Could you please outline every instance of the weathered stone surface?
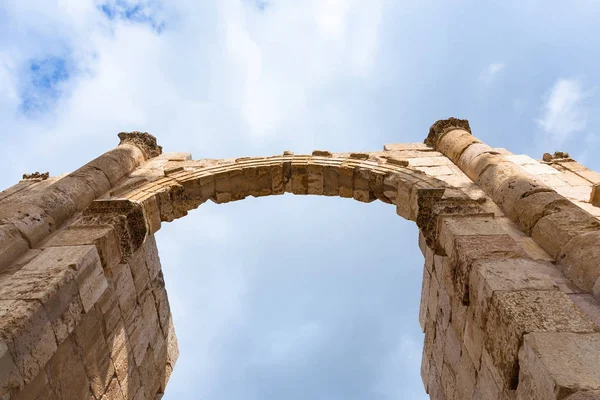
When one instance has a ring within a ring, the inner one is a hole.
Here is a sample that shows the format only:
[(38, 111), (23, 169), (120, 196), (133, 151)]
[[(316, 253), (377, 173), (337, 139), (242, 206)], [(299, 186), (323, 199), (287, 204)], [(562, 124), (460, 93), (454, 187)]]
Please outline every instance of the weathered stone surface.
[(85, 371), (84, 365), (72, 340), (68, 337), (58, 348), (56, 352), (46, 367), (46, 371), (48, 378), (48, 382), (58, 399), (85, 399), (89, 394), (89, 381)]
[(57, 348), (56, 340), (49, 321), (41, 303), (21, 300), (0, 300), (0, 341), (4, 342), (13, 358), (13, 360), (26, 384), (33, 380), (55, 352)]
[(596, 333), (589, 334), (567, 333), (547, 333), (532, 333), (525, 335), (522, 348), (519, 352), (520, 370), (520, 380), (528, 383), (524, 386), (519, 385), (518, 392), (519, 398), (537, 400), (573, 398), (567, 396), (580, 391), (600, 390), (600, 371), (597, 367), (600, 363), (600, 334)]
[(600, 222), (588, 213), (574, 205), (560, 211), (541, 218), (532, 230), (532, 237), (537, 243), (553, 257), (557, 257), (570, 240), (579, 235), (586, 232), (600, 232)]
[(14, 225), (10, 224), (0, 225), (0, 272), (6, 268), (15, 260), (29, 248), (29, 244)]
[(24, 383), (20, 373), (8, 349), (8, 346), (0, 339), (0, 396), (4, 395), (10, 391), (22, 387)]
[[(140, 133), (125, 134), (121, 145), (69, 175), (15, 187), (0, 193), (0, 202), (11, 205), (0, 209), (0, 348), (0, 387), (10, 387), (15, 398), (154, 399), (160, 398), (178, 357), (178, 348), (153, 233), (159, 229), (162, 222), (180, 218), (207, 200), (222, 203), (246, 198), (289, 193), (348, 197), (366, 203), (377, 199), (395, 206), (398, 215), (417, 222), (425, 262), (419, 319), (426, 334), (421, 372), (426, 389), (433, 399), (512, 399), (528, 390), (546, 380), (540, 367), (516, 383), (517, 352), (524, 336), (536, 332), (595, 332), (600, 321), (600, 305), (586, 290), (600, 296), (596, 249), (600, 243), (597, 208), (589, 203), (594, 173), (568, 159), (550, 159), (552, 166), (485, 145), (471, 135), (467, 120), (448, 119), (433, 124), (426, 144), (386, 145), (383, 152), (337, 154), (321, 151), (299, 156), (287, 151), (283, 156), (191, 161), (189, 155), (162, 155), (153, 137)], [(67, 388), (68, 374), (57, 370), (59, 365), (85, 372), (86, 383)], [(592, 396), (598, 389), (570, 387), (559, 396)], [(49, 234), (70, 219), (72, 226)], [(29, 207), (21, 219), (18, 211), (24, 203)], [(41, 244), (45, 250), (28, 250)], [(87, 206), (80, 217), (74, 213)], [(76, 394), (66, 394), (68, 390), (81, 390)]]
[(600, 254), (600, 246), (598, 246), (600, 239), (600, 231), (584, 233), (576, 236), (563, 247), (558, 256), (558, 265), (570, 279), (583, 289), (593, 292), (596, 296), (600, 296), (600, 285), (597, 283), (600, 276), (600, 266), (597, 261)]
[(81, 321), (73, 333), (74, 342), (80, 350), (92, 391), (96, 398), (101, 397), (105, 392), (115, 372), (108, 348), (104, 337), (100, 318), (101, 316), (96, 309), (92, 309)]
[(105, 269), (109, 269), (120, 262), (122, 256), (120, 246), (114, 228), (110, 226), (74, 226), (60, 230), (41, 246), (44, 248), (64, 246), (87, 245), (95, 245), (98, 251), (102, 264)]
[(470, 293), (476, 318), (484, 323), (493, 293), (499, 291), (542, 290), (561, 290), (567, 293), (577, 293), (581, 291), (574, 285), (552, 264), (548, 262), (517, 258), (518, 259), (480, 261), (474, 264), (470, 277)]
[(494, 293), (490, 306), (485, 330), (488, 334), (484, 341), (485, 349), (489, 352), (491, 360), (490, 370), (496, 377), (497, 382), (503, 382), (505, 389), (515, 389), (518, 381), (518, 370), (517, 355), (522, 336), (527, 333), (536, 332), (595, 332), (597, 328), (572, 302), (564, 292), (556, 290), (526, 290), (524, 291), (498, 291)]

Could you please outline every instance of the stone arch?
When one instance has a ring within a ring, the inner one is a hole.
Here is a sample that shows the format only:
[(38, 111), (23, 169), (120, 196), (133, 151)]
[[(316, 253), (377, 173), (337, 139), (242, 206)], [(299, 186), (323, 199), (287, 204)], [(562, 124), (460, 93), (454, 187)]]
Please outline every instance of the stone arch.
[[(335, 154), (318, 150), (309, 155), (295, 155), (289, 151), (280, 156), (194, 161), (187, 153), (164, 153), (152, 135), (138, 132), (118, 134), (122, 144), (67, 176), (52, 179), (46, 174), (32, 174), (0, 194), (0, 394), (13, 400), (27, 398), (152, 398), (163, 393), (178, 352), (154, 237), (162, 222), (174, 221), (209, 200), (220, 204), (245, 198), (284, 194), (337, 196), (367, 202), (378, 200), (394, 205), (399, 216), (416, 222), (420, 232), (419, 243), (425, 259), (419, 320), (426, 335), (421, 372), (426, 390), (433, 399), (563, 398), (567, 395), (592, 396), (600, 394), (600, 377), (596, 367), (600, 351), (599, 267), (596, 263), (600, 240), (597, 176), (562, 153), (537, 161), (489, 147), (471, 135), (468, 122), (452, 118), (434, 123), (424, 144), (386, 145), (381, 152)], [(66, 364), (79, 373), (67, 375), (63, 370)]]

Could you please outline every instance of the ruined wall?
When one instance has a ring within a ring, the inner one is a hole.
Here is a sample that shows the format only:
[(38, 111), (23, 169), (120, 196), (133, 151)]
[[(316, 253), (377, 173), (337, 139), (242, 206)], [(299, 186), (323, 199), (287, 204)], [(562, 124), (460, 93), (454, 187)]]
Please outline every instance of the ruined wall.
[(318, 150), (307, 156), (286, 152), (279, 156), (212, 160), (192, 160), (188, 153), (162, 153), (153, 136), (138, 133), (120, 134), (122, 144), (71, 174), (55, 178), (33, 174), (0, 195), (0, 399), (160, 399), (177, 358), (177, 345), (153, 233), (164, 223), (181, 217), (208, 200), (222, 203), (246, 198), (282, 194), (338, 196), (364, 202), (379, 200), (394, 206), (399, 216), (414, 221), (420, 229), (419, 244), (425, 259), (419, 320), (425, 333), (421, 373), (426, 390), (433, 399), (600, 399), (600, 282), (600, 207), (600, 176), (562, 154), (544, 155), (543, 161), (486, 146), (472, 135), (467, 121), (452, 119), (434, 123), (424, 144), (387, 144), (381, 152), (335, 154)]

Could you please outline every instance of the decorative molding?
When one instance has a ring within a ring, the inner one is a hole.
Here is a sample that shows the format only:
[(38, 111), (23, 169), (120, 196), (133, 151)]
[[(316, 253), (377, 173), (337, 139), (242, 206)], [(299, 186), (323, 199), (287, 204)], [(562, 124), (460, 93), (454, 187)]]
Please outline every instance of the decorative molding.
[(453, 117), (443, 120), (439, 120), (433, 124), (430, 128), (429, 133), (427, 137), (424, 142), (427, 145), (434, 147), (436, 147), (437, 143), (441, 136), (450, 131), (456, 129), (461, 129), (471, 133), (471, 129), (468, 120), (464, 119), (459, 119)]
[(120, 142), (119, 144), (131, 144), (136, 146), (143, 150), (147, 158), (153, 158), (159, 156), (162, 152), (162, 147), (157, 144), (157, 139), (152, 135), (146, 132), (133, 131), (131, 132), (120, 132), (118, 135)]
[(22, 180), (30, 180), (41, 181), (45, 180), (49, 178), (49, 172), (47, 172), (41, 173), (36, 171), (36, 172), (29, 174), (23, 174)]

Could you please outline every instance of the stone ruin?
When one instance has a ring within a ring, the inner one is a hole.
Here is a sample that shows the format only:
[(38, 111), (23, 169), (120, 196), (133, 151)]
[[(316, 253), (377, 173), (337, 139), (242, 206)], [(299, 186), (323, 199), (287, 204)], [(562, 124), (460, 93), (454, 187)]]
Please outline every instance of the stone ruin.
[(208, 200), (221, 203), (259, 196), (284, 194), (338, 196), (365, 202), (379, 200), (394, 206), (397, 214), (416, 223), (420, 231), (418, 242), (425, 259), (419, 320), (425, 335), (421, 372), (424, 386), (432, 399), (600, 399), (600, 175), (576, 162), (565, 153), (545, 154), (543, 162), (488, 146), (472, 135), (467, 121), (452, 118), (434, 123), (424, 143), (385, 145), (383, 151), (364, 153), (333, 153), (318, 150), (307, 156), (285, 152), (282, 156), (192, 160), (189, 153), (163, 153), (153, 136), (141, 132), (120, 133), (121, 144), (70, 174), (56, 178), (44, 173), (25, 174), (22, 181), (0, 193), (0, 400), (45, 399), (160, 399), (179, 354), (154, 235), (163, 223), (178, 219)]

